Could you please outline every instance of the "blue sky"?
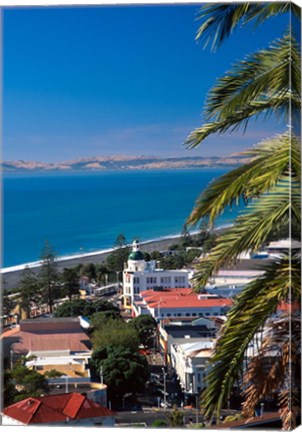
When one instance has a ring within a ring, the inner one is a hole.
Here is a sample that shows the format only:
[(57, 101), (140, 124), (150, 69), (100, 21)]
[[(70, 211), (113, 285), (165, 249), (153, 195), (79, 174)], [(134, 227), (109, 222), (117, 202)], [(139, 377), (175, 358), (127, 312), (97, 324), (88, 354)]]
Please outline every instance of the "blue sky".
[(2, 155), (5, 160), (23, 159), (54, 162), (98, 155), (127, 154), (131, 155), (194, 156), (228, 155), (246, 148), (275, 133), (283, 131), (285, 125), (277, 124), (272, 120), (252, 123), (244, 136), (240, 133), (209, 137), (197, 150), (187, 151), (182, 145), (189, 132), (202, 124), (202, 108), (208, 90), (233, 62), (242, 58), (245, 54), (267, 46), (269, 42), (282, 34), (287, 25), (287, 16), (279, 16), (270, 20), (256, 30), (251, 26), (240, 29), (215, 53), (203, 48), (194, 39), (198, 24), (195, 19), (199, 5), (181, 5), (126, 6), (13, 8), (4, 10), (3, 54), (4, 64), (3, 95), (4, 126)]

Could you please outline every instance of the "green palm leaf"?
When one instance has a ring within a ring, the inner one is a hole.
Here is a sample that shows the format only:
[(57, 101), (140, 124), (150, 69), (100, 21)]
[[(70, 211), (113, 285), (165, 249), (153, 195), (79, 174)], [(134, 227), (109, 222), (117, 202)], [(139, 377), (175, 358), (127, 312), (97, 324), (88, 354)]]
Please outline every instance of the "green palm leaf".
[(289, 224), (290, 218), (299, 223), (301, 222), (300, 207), (300, 186), (299, 179), (293, 177), (290, 182), (288, 177), (283, 177), (269, 193), (264, 195), (250, 204), (240, 217), (236, 219), (234, 225), (223, 232), (216, 240), (216, 244), (207, 256), (201, 259), (196, 267), (197, 271), (194, 277), (195, 290), (203, 289), (209, 277), (221, 267), (224, 263), (236, 263), (237, 258), (240, 253), (248, 251), (256, 251), (265, 241), (276, 225), (284, 225)]
[[(266, 100), (267, 95), (274, 97), (276, 101), (280, 100), (287, 95), (291, 87), (293, 96), (298, 100), (300, 95), (299, 52), (298, 45), (290, 33), (286, 33), (283, 38), (274, 41), (268, 49), (261, 50), (248, 56), (242, 61), (237, 62), (223, 77), (218, 80), (216, 85), (210, 92), (206, 105), (205, 118), (209, 119), (217, 117), (217, 120), (225, 119), (227, 115), (237, 113), (238, 105), (243, 106), (257, 100)], [(295, 79), (290, 80), (291, 66), (292, 62), (295, 68), (296, 74), (294, 75)]]
[(197, 200), (195, 206), (188, 219), (187, 224), (196, 224), (203, 218), (212, 225), (215, 218), (228, 206), (239, 203), (241, 198), (246, 202), (271, 189), (286, 172), (290, 167), (299, 179), (301, 168), (301, 157), (300, 144), (296, 137), (291, 136), (290, 132), (285, 134), (277, 136), (265, 142), (254, 148), (241, 153), (242, 155), (251, 157), (253, 159), (248, 163), (235, 169), (220, 177), (209, 186), (200, 196)]
[(254, 19), (255, 24), (259, 25), (267, 19), (282, 13), (292, 11), (296, 17), (300, 19), (300, 12), (299, 7), (289, 2), (285, 2), (257, 3), (245, 2), (240, 4), (222, 4), (210, 3), (201, 7), (197, 16), (197, 20), (202, 20), (203, 24), (199, 28), (196, 37), (197, 40), (203, 40), (205, 48), (212, 40), (212, 49), (214, 50), (221, 45), (224, 40), (230, 36), (236, 27), (246, 24)]
[(294, 299), (299, 299), (301, 282), (300, 269), (300, 258), (294, 256), (285, 256), (281, 259), (274, 262), (267, 270), (263, 276), (247, 285), (237, 297), (234, 305), (228, 314), (226, 323), (220, 336), (218, 337), (213, 356), (210, 362), (210, 371), (207, 378), (207, 386), (202, 395), (202, 404), (206, 410), (206, 415), (211, 415), (216, 411), (218, 419), (222, 406), (227, 400), (231, 389), (241, 370), (246, 351), (255, 334), (263, 327), (267, 318), (273, 314), (281, 301), (286, 301), (290, 295)]
[(289, 118), (289, 109), (293, 118), (299, 117), (300, 108), (301, 82), (300, 57), (298, 45), (288, 32), (283, 38), (276, 41), (268, 49), (259, 51), (249, 56), (245, 60), (238, 62), (221, 78), (217, 82), (216, 86), (210, 91), (204, 112), (205, 118), (212, 121), (196, 129), (189, 135), (185, 143), (188, 148), (194, 148), (210, 134), (238, 130), (242, 125), (245, 129), (251, 117), (257, 117), (261, 114), (270, 115), (274, 114), (278, 118), (283, 115), (285, 121)]

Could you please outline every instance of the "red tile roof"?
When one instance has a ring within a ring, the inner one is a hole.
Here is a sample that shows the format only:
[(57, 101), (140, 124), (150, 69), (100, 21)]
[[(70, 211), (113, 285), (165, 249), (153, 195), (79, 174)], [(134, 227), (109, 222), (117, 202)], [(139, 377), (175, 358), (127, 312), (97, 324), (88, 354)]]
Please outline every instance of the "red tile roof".
[(144, 299), (150, 308), (155, 308), (159, 306), (161, 309), (166, 308), (205, 308), (231, 306), (233, 303), (232, 299), (224, 298), (203, 298), (200, 294), (196, 293), (190, 288), (186, 288), (182, 289), (171, 289), (163, 291), (157, 291), (151, 290), (143, 291), (141, 294)]
[(42, 424), (49, 423), (64, 422), (68, 419), (78, 420), (88, 418), (107, 417), (111, 417), (115, 414), (111, 410), (95, 402), (80, 394), (72, 393), (68, 393), (66, 394), (54, 395), (35, 398), (28, 398), (8, 407), (3, 410), (3, 414), (25, 424)]

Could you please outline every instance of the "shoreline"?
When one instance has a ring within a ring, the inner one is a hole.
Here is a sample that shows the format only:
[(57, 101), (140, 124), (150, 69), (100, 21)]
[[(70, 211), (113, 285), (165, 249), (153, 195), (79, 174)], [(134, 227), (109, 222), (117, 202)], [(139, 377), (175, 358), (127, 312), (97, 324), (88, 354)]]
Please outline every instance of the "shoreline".
[[(106, 259), (116, 248), (111, 248), (79, 254), (58, 256), (55, 261), (59, 271), (66, 267), (69, 268), (81, 263), (85, 264), (89, 263), (93, 263), (95, 264), (104, 262)], [(23, 270), (28, 266), (34, 273), (38, 273), (40, 267), (42, 262), (40, 261), (33, 261), (35, 262), (26, 263), (14, 266), (3, 268), (0, 271), (2, 283), (3, 287), (9, 290), (17, 287), (18, 284), (22, 275)], [(140, 249), (144, 252), (151, 252), (155, 250), (163, 250), (174, 244), (177, 239), (181, 238), (181, 234), (177, 234), (173, 235), (168, 235), (140, 242)], [(215, 232), (225, 229), (232, 224), (226, 224), (213, 229)], [(189, 233), (193, 236), (198, 234), (201, 230), (195, 230)], [(131, 244), (126, 245), (131, 247)]]

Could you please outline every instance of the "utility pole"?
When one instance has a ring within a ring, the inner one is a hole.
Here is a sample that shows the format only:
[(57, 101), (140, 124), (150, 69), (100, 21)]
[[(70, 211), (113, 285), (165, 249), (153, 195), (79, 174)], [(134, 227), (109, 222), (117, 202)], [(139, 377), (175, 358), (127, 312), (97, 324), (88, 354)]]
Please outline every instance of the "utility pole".
[(164, 407), (166, 410), (166, 375), (164, 367), (162, 367), (163, 374), (164, 384)]
[(196, 394), (196, 426), (199, 422), (199, 401), (198, 394)]
[(101, 365), (100, 370), (100, 379), (102, 385), (103, 383), (103, 368)]

